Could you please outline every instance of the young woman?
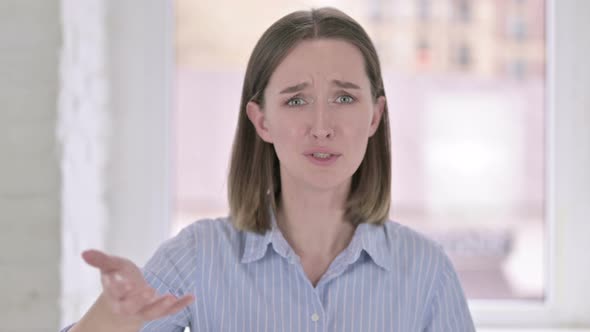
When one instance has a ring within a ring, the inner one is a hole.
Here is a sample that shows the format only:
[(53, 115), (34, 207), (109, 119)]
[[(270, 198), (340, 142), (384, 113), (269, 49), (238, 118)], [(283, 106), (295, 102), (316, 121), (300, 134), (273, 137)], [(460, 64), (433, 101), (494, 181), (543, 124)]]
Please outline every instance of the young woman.
[(131, 261), (89, 250), (82, 255), (86, 262), (100, 270), (104, 291), (91, 309), (70, 331), (181, 331), (189, 325), (193, 331), (439, 331), (459, 332), (475, 330), (462, 290), (453, 267), (439, 246), (407, 228), (388, 220), (390, 201), (390, 141), (387, 105), (377, 53), (367, 34), (357, 22), (336, 9), (323, 9), (295, 12), (284, 17), (271, 26), (259, 40), (250, 58), (244, 82), (237, 130), (234, 141), (229, 179), (230, 217), (196, 222), (162, 245), (141, 272)]

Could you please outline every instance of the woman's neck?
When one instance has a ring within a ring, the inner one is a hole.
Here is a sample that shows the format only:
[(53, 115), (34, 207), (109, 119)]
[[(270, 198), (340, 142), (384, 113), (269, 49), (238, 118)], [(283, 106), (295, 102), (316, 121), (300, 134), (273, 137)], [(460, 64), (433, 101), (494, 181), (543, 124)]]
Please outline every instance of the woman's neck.
[(334, 257), (348, 246), (354, 232), (355, 228), (352, 224), (345, 220), (345, 204), (347, 196), (347, 190), (331, 192), (327, 191), (323, 192), (318, 191), (305, 193), (283, 185), (277, 213), (277, 224), (287, 241), (300, 257)]

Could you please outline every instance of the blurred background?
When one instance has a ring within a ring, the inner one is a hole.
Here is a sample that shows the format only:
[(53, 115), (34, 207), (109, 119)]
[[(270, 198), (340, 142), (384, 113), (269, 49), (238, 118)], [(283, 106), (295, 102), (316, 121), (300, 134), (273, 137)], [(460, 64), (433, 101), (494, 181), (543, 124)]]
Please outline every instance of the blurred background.
[(590, 48), (590, 0), (290, 0), (209, 1), (193, 0), (155, 1), (121, 0), (1, 0), (0, 5), (0, 251), (0, 331), (53, 331), (80, 318), (101, 291), (98, 273), (84, 264), (79, 255), (86, 248), (97, 248), (144, 264), (158, 246), (185, 226), (202, 218), (227, 216), (226, 189), (227, 165), (236, 123), (242, 81), (248, 57), (257, 39), (270, 24), (293, 10), (334, 5), (364, 25), (379, 51), (389, 106), (393, 160), (391, 219), (427, 234), (443, 246), (457, 268), (479, 331), (497, 328), (503, 331), (559, 331), (590, 328), (590, 260), (584, 256), (590, 249), (588, 216), (590, 212)]
[(227, 167), (239, 106), (242, 81), (250, 52), (262, 32), (280, 17), (294, 10), (329, 5), (349, 13), (365, 27), (378, 48), (389, 103), (393, 165), (392, 201), (391, 218), (436, 238), (452, 257), (470, 299), (520, 299), (543, 301), (546, 288), (546, 274), (545, 155), (546, 144), (545, 71), (545, 0), (386, 0), (292, 1), (258, 0), (246, 2), (223, 0), (214, 2), (176, 0), (176, 77), (174, 133), (175, 215), (173, 233), (197, 219), (227, 215), (226, 186)]

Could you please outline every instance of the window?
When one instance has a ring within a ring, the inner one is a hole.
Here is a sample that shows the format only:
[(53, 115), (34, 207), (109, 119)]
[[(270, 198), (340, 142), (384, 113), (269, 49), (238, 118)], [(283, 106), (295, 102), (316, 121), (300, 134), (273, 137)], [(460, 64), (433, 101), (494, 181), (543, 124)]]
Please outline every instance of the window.
[(431, 5), (430, 0), (417, 0), (416, 2), (418, 15), (417, 16), (419, 20), (423, 21), (427, 21), (430, 19), (431, 13), (430, 15)]
[[(455, 13), (456, 19), (460, 22), (468, 23), (471, 21), (472, 11), (472, 1), (470, 0), (459, 0), (455, 1)], [(482, 3), (480, 1), (479, 6), (483, 7)], [(476, 5), (478, 4), (473, 4)]]
[[(365, 11), (350, 11), (373, 35), (380, 53), (402, 57), (415, 51), (410, 49), (392, 49), (401, 45), (388, 40), (416, 39), (406, 45), (417, 45), (418, 57), (405, 59), (414, 66), (397, 65), (390, 59), (382, 56), (386, 92), (390, 102), (393, 161), (393, 197), (391, 218), (426, 233), (443, 244), (455, 263), (467, 293), (471, 299), (522, 299), (543, 301), (546, 293), (546, 228), (544, 160), (545, 122), (545, 78), (542, 70), (525, 76), (523, 67), (511, 65), (509, 72), (497, 67), (495, 63), (503, 60), (507, 39), (495, 39), (495, 33), (483, 21), (464, 19), (458, 28), (452, 18), (430, 22), (432, 29), (423, 29), (419, 35), (406, 36), (403, 32), (420, 25), (429, 2), (417, 1), (414, 17), (401, 21), (383, 20), (391, 15), (374, 16), (374, 1), (366, 5), (358, 4)], [(228, 161), (239, 103), (243, 74), (248, 57), (257, 37), (273, 21), (289, 10), (269, 5), (268, 12), (253, 29), (247, 29), (251, 9), (248, 5), (226, 12), (223, 6), (211, 8), (195, 2), (178, 0), (177, 54), (176, 165), (177, 227), (206, 216), (222, 216), (227, 214), (225, 187)], [(466, 19), (472, 11), (495, 17), (494, 22), (502, 23), (503, 6), (484, 6), (482, 2), (450, 1)], [(538, 35), (536, 39), (521, 40), (529, 51), (535, 53), (539, 69), (544, 66), (544, 35)], [(461, 40), (447, 57), (445, 42)], [(536, 0), (520, 6), (544, 6), (543, 0)], [(512, 50), (512, 56), (519, 56), (519, 50)]]
[[(554, 239), (556, 229), (575, 237), (578, 233), (572, 229), (585, 229), (578, 219), (567, 226), (551, 226), (549, 217), (556, 217), (552, 197), (557, 189), (552, 187), (555, 169), (545, 162), (565, 163), (565, 159), (553, 160), (548, 154), (555, 139), (548, 130), (554, 126), (548, 115), (551, 85), (546, 79), (545, 9), (551, 7), (542, 0), (503, 2), (470, 1), (466, 10), (468, 18), (458, 25), (455, 7), (460, 2), (448, 0), (431, 11), (438, 20), (429, 22), (430, 29), (419, 28), (419, 15), (406, 0), (391, 4), (392, 14), (376, 15), (360, 1), (329, 2), (352, 14), (368, 31), (380, 51), (392, 119), (393, 166), (393, 197), (392, 219), (423, 231), (443, 244), (455, 263), (473, 305), (476, 320), (482, 324), (512, 326), (557, 325), (568, 320), (559, 304), (582, 305), (569, 285), (554, 279), (559, 270), (573, 272), (575, 264), (569, 259), (556, 260), (554, 244), (566, 252), (576, 252), (560, 239)], [(269, 24), (288, 11), (307, 6), (322, 6), (321, 2), (305, 1), (294, 7), (287, 2), (268, 6), (264, 13), (247, 6), (226, 12), (224, 4), (210, 5), (184, 0), (177, 0), (177, 21), (176, 122), (176, 230), (186, 223), (208, 216), (218, 216), (227, 214), (225, 192), (227, 164), (237, 113), (241, 83), (247, 58), (257, 38)], [(525, 38), (505, 33), (504, 13), (514, 10), (514, 5), (527, 18), (522, 21)], [(468, 46), (469, 66), (461, 71), (456, 65), (456, 52), (462, 41)], [(572, 32), (563, 23), (576, 15), (576, 10), (562, 3), (561, 30)], [(422, 56), (416, 56), (416, 50), (423, 50), (427, 44), (429, 66), (425, 69)], [(249, 31), (240, 20), (254, 15), (258, 18)], [(573, 274), (561, 275), (560, 280), (580, 279)], [(238, 34), (228, 25), (232, 22), (242, 27)], [(582, 267), (580, 276), (588, 276), (590, 272)], [(576, 287), (584, 287), (582, 282), (571, 282)], [(566, 197), (579, 201), (571, 192)], [(579, 307), (578, 315), (588, 312)]]

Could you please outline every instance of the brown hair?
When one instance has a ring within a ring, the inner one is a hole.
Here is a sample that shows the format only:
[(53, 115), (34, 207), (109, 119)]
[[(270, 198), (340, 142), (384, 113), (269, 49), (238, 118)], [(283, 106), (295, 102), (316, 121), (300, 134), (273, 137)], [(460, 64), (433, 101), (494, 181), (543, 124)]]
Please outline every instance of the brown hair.
[[(313, 39), (340, 39), (355, 45), (361, 52), (364, 59), (366, 72), (371, 83), (371, 90), (374, 101), (385, 94), (379, 61), (375, 48), (366, 32), (354, 19), (334, 8), (322, 8), (306, 11), (297, 11), (285, 16), (273, 24), (261, 37), (250, 56), (244, 80), (238, 123), (234, 139), (228, 181), (228, 195), (231, 219), (238, 229), (259, 233), (263, 233), (270, 228), (269, 207), (276, 212), (280, 191), (279, 161), (272, 145), (263, 141), (257, 134), (254, 126), (249, 120), (246, 113), (246, 104), (251, 101), (264, 105), (264, 91), (274, 70), (292, 49), (301, 41)], [(378, 130), (369, 139), (365, 155), (357, 171), (353, 174), (345, 212), (346, 219), (355, 225), (364, 222), (380, 224), (387, 220), (390, 206), (391, 164), (389, 124), (387, 105), (386, 103)]]

